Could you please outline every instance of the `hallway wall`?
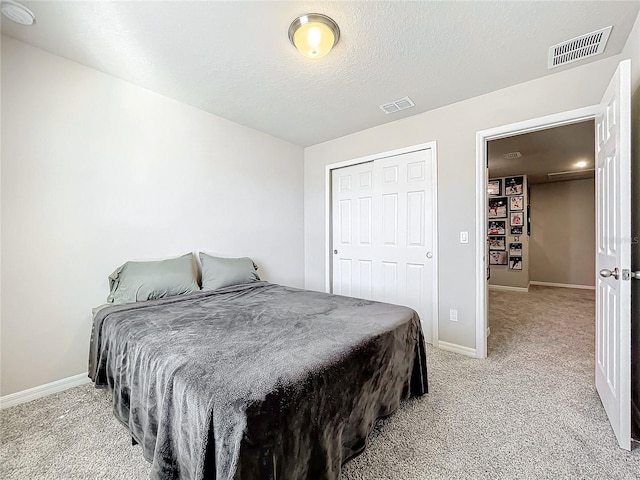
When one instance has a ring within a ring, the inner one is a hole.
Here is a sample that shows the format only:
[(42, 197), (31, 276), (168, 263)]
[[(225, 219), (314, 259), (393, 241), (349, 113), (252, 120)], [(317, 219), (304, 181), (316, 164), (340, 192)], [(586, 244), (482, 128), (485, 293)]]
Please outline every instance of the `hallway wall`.
[(530, 253), (530, 281), (534, 281), (572, 285), (595, 286), (595, 189), (594, 178), (572, 181), (530, 185), (531, 222)]

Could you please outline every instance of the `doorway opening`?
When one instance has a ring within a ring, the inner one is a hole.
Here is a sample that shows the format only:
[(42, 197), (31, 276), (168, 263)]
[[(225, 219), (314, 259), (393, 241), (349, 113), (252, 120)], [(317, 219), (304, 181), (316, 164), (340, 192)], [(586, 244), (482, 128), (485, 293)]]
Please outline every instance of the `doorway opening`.
[(631, 449), (631, 263), (631, 185), (629, 173), (631, 169), (631, 115), (630, 60), (620, 62), (599, 104), (593, 106), (478, 132), (476, 136), (477, 146), (476, 190), (477, 196), (477, 243), (476, 258), (477, 302), (476, 345), (477, 356), (483, 358), (487, 356), (488, 284), (486, 277), (486, 261), (484, 236), (488, 210), (487, 175), (487, 145), (490, 140), (595, 119), (596, 157), (596, 275), (595, 381), (596, 389), (620, 447), (627, 450)]
[[(478, 132), (476, 136), (476, 196), (478, 200), (476, 215), (476, 259), (481, 260), (476, 263), (477, 294), (476, 299), (476, 354), (477, 358), (487, 358), (487, 336), (489, 332), (488, 317), (488, 273), (489, 254), (487, 238), (489, 217), (488, 204), (489, 195), (487, 186), (489, 181), (488, 166), (488, 144), (492, 141), (579, 123), (594, 120), (598, 112), (598, 106), (593, 106), (503, 126)], [(508, 205), (503, 206), (508, 212)], [(507, 221), (503, 226), (507, 229)]]
[[(545, 315), (531, 318), (532, 325), (546, 322), (546, 329), (551, 331), (557, 316), (571, 305), (575, 312), (580, 305), (582, 314), (573, 316), (578, 330), (592, 330), (595, 317), (595, 222), (595, 121), (589, 120), (489, 141), (487, 147), (488, 169), (488, 227), (487, 231), (489, 282), (489, 330), (492, 321), (500, 319), (503, 324), (511, 319), (513, 328), (527, 316), (525, 312), (535, 311), (538, 302), (550, 308)], [(560, 288), (582, 289), (591, 292), (552, 291)], [(515, 333), (526, 331), (526, 325), (521, 324)], [(544, 325), (539, 325), (543, 337), (545, 330)], [(589, 341), (585, 346), (587, 350), (593, 342)], [(532, 295), (521, 296), (531, 291)]]

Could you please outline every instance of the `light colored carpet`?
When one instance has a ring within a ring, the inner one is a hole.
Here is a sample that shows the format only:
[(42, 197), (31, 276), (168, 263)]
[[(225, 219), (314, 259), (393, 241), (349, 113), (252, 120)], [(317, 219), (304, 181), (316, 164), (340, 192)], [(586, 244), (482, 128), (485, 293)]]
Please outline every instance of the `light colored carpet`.
[[(491, 292), (489, 359), (478, 360), (431, 348), (428, 352), (430, 393), (422, 398), (407, 401), (398, 412), (377, 424), (365, 452), (344, 466), (342, 478), (346, 480), (399, 479), (559, 479), (640, 479), (640, 449), (636, 448), (630, 453), (619, 449), (593, 385), (594, 359), (594, 293), (589, 291), (535, 287), (529, 293)], [(126, 430), (113, 417), (107, 392), (87, 385), (2, 411), (2, 440), (0, 451), (3, 479), (146, 479), (149, 474), (149, 464), (142, 458), (139, 446), (131, 446)]]

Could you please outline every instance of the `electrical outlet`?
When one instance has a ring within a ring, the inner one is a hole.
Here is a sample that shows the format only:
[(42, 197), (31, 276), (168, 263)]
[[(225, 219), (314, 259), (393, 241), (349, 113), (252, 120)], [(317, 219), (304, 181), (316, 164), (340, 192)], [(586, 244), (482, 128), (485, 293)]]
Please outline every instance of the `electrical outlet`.
[(450, 321), (457, 322), (458, 320), (458, 313), (457, 309), (450, 309)]

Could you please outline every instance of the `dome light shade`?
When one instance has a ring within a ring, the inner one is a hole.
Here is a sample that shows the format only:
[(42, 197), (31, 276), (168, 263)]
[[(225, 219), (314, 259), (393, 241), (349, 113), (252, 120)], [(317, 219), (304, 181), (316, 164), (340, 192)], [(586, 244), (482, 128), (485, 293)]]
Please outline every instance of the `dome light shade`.
[(35, 21), (35, 16), (32, 11), (23, 5), (13, 0), (2, 0), (0, 3), (0, 10), (4, 16), (17, 23), (26, 26), (33, 25)]
[(338, 25), (330, 18), (321, 14), (314, 13), (303, 15), (295, 19), (290, 25), (288, 34), (290, 40), (295, 47), (299, 50), (301, 54), (309, 58), (319, 58), (325, 56), (338, 42), (340, 35), (340, 31)]

